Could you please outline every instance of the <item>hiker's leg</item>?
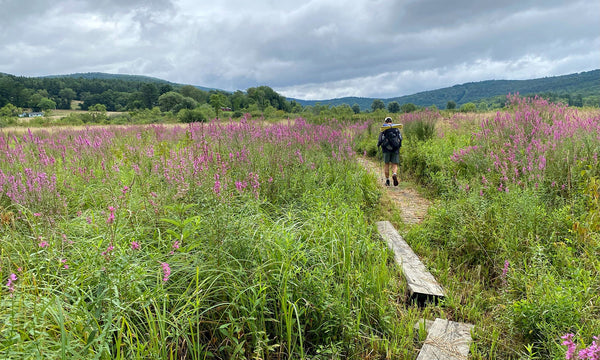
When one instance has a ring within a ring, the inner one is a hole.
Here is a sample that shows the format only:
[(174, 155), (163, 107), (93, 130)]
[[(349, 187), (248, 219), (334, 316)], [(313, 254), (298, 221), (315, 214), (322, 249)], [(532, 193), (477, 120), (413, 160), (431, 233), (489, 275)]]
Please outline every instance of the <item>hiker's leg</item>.
[(384, 174), (387, 180), (388, 178), (389, 180), (389, 175), (390, 163), (388, 162), (387, 161), (384, 165)]

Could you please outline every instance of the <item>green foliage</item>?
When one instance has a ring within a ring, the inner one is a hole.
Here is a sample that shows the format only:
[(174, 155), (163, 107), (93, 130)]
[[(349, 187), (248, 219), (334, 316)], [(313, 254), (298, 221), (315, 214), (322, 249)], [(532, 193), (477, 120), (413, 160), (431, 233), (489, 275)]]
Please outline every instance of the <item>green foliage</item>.
[(417, 106), (414, 104), (410, 103), (406, 103), (401, 106), (401, 108), (402, 112), (406, 113), (410, 113), (415, 111), (417, 110)]
[(385, 110), (385, 105), (383, 101), (379, 99), (374, 99), (371, 105), (371, 108), (373, 112), (374, 112), (378, 110)]
[[(572, 116), (574, 111), (538, 100), (512, 99), (511, 108), (491, 119), (472, 113), (443, 113), (443, 129), (427, 141), (415, 141), (408, 121), (404, 120), (403, 173), (414, 177), (440, 198), (423, 224), (412, 229), (406, 237), (408, 243), (420, 245), (440, 270), (442, 278), (455, 276), (460, 280), (447, 280), (461, 299), (460, 305), (451, 295), (445, 304), (454, 315), (465, 314), (482, 328), (480, 342), (471, 354), (473, 358), (518, 358), (523, 354), (545, 358), (565, 358), (565, 348), (560, 346), (560, 337), (567, 333), (581, 334), (584, 340), (598, 335), (598, 293), (600, 286), (598, 253), (599, 249), (598, 183), (597, 156), (600, 149), (594, 125), (589, 129), (590, 120), (598, 116), (598, 112), (587, 112), (565, 126), (564, 120)], [(494, 338), (489, 334), (506, 334)], [(524, 176), (528, 171), (534, 175)]]
[(446, 109), (451, 110), (455, 109), (456, 107), (456, 102), (452, 101), (448, 101), (446, 104)]
[(34, 106), (34, 108), (43, 110), (44, 111), (45, 111), (57, 108), (56, 107), (56, 103), (50, 99), (43, 97), (45, 98), (41, 98), (39, 102)]
[(102, 104), (96, 104), (94, 105), (89, 107), (88, 109), (89, 111), (105, 113), (107, 110), (106, 111), (106, 106)]
[(396, 113), (400, 112), (401, 109), (399, 103), (396, 101), (391, 101), (393, 102), (389, 102), (387, 107), (388, 111), (392, 113)]
[(459, 111), (464, 112), (473, 112), (477, 111), (477, 106), (473, 103), (469, 102), (462, 105), (460, 107)]
[(408, 139), (419, 141), (426, 141), (433, 138), (436, 134), (435, 127), (436, 123), (434, 121), (422, 120), (418, 120), (407, 123), (403, 128), (403, 136)]
[(186, 109), (183, 109), (178, 112), (177, 117), (180, 122), (185, 123), (202, 122), (206, 122), (207, 118), (205, 114), (199, 109), (190, 110)]
[[(328, 125), (309, 125), (301, 119), (286, 125), (244, 119), (226, 127), (215, 122), (202, 125), (162, 126), (93, 127), (30, 133), (31, 140), (11, 137), (24, 159), (16, 168), (7, 161), (0, 162), (3, 173), (19, 173), (21, 166), (37, 169), (42, 166), (49, 179), (56, 176), (56, 187), (41, 183), (43, 194), (32, 188), (25, 192), (27, 199), (0, 197), (0, 215), (2, 231), (0, 273), (5, 285), (11, 274), (15, 274), (14, 287), (4, 287), (0, 299), (0, 343), (4, 359), (19, 359), (28, 357), (122, 359), (182, 358), (227, 359), (408, 357), (413, 354), (412, 327), (419, 313), (413, 311), (400, 322), (394, 317), (397, 309), (389, 294), (400, 293), (385, 245), (376, 239), (372, 224), (381, 195), (376, 179), (355, 162), (354, 154), (327, 141), (334, 133), (348, 144), (364, 128), (331, 121)], [(151, 117), (162, 112), (157, 107), (131, 114), (132, 118)], [(64, 165), (74, 159), (81, 172)], [(46, 163), (40, 153), (57, 160)]]
[(0, 109), (0, 117), (8, 117), (17, 116), (19, 112), (18, 108), (15, 106), (9, 103), (1, 108)]

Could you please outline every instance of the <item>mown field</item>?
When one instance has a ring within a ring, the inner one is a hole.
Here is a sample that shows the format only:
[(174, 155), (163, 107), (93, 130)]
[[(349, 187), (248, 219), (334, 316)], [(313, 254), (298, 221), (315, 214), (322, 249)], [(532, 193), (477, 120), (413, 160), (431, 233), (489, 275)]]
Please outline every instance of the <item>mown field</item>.
[[(584, 357), (596, 350), (594, 337), (600, 335), (599, 292), (600, 218), (598, 164), (600, 113), (596, 110), (576, 110), (538, 100), (513, 99), (505, 112), (480, 114), (442, 114), (428, 111), (401, 115), (397, 120), (405, 124), (402, 175), (418, 183), (435, 202), (423, 224), (405, 228), (397, 212), (388, 213), (381, 205), (386, 196), (376, 179), (358, 164), (356, 156), (377, 156), (375, 142), (381, 119), (353, 122), (330, 121), (316, 125), (301, 119), (276, 124), (246, 117), (238, 121), (166, 125), (105, 126), (28, 131), (1, 130), (0, 137), (0, 278), (0, 352), (5, 359), (248, 359), (415, 359), (425, 334), (412, 328), (419, 318), (442, 317), (476, 324), (470, 356), (475, 359), (551, 358)], [(392, 220), (449, 294), (441, 304), (420, 309), (406, 302), (403, 280), (386, 246), (377, 237), (374, 221)]]

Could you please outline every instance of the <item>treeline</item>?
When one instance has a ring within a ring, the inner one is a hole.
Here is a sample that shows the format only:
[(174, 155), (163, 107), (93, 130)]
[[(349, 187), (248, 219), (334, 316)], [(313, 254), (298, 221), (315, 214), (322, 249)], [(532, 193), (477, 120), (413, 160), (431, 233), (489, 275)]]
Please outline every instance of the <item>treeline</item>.
[(263, 86), (248, 89), (244, 92), (238, 91), (231, 93), (215, 90), (205, 91), (193, 86), (147, 81), (134, 80), (60, 77), (42, 78), (16, 77), (12, 75), (0, 74), (0, 108), (10, 104), (18, 108), (29, 108), (35, 111), (54, 109), (71, 109), (72, 100), (78, 100), (80, 109), (86, 110), (96, 105), (103, 105), (106, 111), (125, 111), (151, 109), (157, 106), (163, 111), (178, 111), (182, 109), (193, 109), (204, 104), (218, 104), (220, 108), (238, 111), (257, 109), (263, 110), (269, 107), (286, 112), (299, 112), (303, 107), (294, 101), (288, 101), (269, 87)]
[[(240, 117), (246, 112), (254, 116), (279, 117), (292, 113), (307, 117), (347, 119), (357, 114), (375, 112), (406, 113), (425, 108), (467, 111), (485, 111), (504, 107), (507, 94), (516, 92), (516, 88), (536, 91), (531, 93), (521, 92), (522, 96), (537, 95), (556, 103), (561, 103), (571, 106), (600, 106), (600, 88), (595, 82), (600, 75), (600, 69), (590, 72), (552, 78), (522, 81), (489, 81), (466, 84), (392, 99), (344, 98), (350, 103), (345, 103), (340, 99), (318, 102), (289, 100), (267, 86), (252, 87), (244, 91), (229, 92), (173, 83), (149, 77), (105, 74), (78, 74), (55, 77), (20, 77), (0, 73), (0, 116), (15, 116), (23, 110), (44, 111), (56, 109), (72, 109), (128, 112), (159, 109), (161, 113), (170, 113), (183, 122), (205, 121), (212, 118), (221, 116), (225, 110), (228, 117)], [(492, 93), (493, 88), (505, 91), (494, 96), (482, 97)]]

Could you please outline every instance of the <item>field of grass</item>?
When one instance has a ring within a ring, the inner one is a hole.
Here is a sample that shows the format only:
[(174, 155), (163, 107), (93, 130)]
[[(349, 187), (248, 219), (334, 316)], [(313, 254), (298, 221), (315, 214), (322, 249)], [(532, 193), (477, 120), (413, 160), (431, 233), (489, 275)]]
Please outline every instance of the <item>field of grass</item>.
[[(600, 152), (600, 113), (597, 109), (583, 110), (552, 104), (540, 99), (523, 99), (511, 96), (507, 110), (493, 114), (457, 114), (443, 119), (427, 112), (404, 116), (405, 132), (410, 136), (403, 150), (403, 170), (429, 189), (437, 200), (426, 221), (406, 235), (407, 240), (434, 268), (441, 283), (448, 287), (449, 295), (444, 306), (446, 313), (478, 325), (470, 355), (475, 359), (516, 358), (564, 359), (568, 347), (570, 358), (585, 359), (600, 355), (597, 338), (600, 334), (600, 166), (598, 156)], [(411, 128), (420, 130), (437, 121), (443, 124), (425, 141), (418, 140)]]
[[(394, 316), (396, 305), (389, 299), (399, 292), (395, 268), (389, 266), (387, 249), (376, 240), (371, 225), (381, 195), (374, 180), (354, 161), (353, 140), (367, 125), (311, 125), (299, 119), (292, 123), (270, 125), (246, 119), (236, 123), (193, 124), (181, 127), (163, 126), (97, 127), (2, 133), (0, 161), (1, 276), (3, 285), (0, 301), (0, 351), (5, 359), (42, 358), (158, 359), (177, 358), (344, 358), (411, 354), (412, 328), (403, 326)], [(405, 318), (416, 321), (416, 312)]]
[[(331, 120), (315, 125), (302, 120), (270, 123), (245, 117), (239, 121), (199, 123), (182, 126), (144, 125), (1, 131), (0, 136), (0, 281), (0, 353), (4, 359), (246, 359), (415, 359), (424, 334), (412, 328), (419, 318), (441, 317), (475, 324), (472, 359), (563, 359), (570, 354), (583, 358), (597, 349), (595, 341), (600, 332), (600, 220), (599, 189), (600, 113), (576, 110), (536, 100), (513, 99), (504, 112), (479, 114), (443, 114), (429, 111), (400, 115), (403, 123), (402, 173), (427, 189), (434, 202), (424, 223), (404, 229), (397, 214), (384, 214), (381, 187), (356, 161), (357, 154), (377, 155), (375, 144), (380, 119), (346, 123)], [(387, 218), (396, 222), (406, 239), (449, 294), (441, 304), (420, 309), (406, 303), (403, 279), (384, 243), (379, 242), (373, 222)]]

